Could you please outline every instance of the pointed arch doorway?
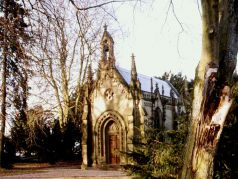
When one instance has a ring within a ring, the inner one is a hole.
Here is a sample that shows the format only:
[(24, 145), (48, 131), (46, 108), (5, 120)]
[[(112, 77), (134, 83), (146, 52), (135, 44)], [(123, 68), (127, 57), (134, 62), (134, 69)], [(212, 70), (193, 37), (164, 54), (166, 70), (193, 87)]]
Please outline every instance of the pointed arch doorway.
[(107, 124), (105, 132), (105, 136), (106, 142), (105, 140), (106, 156), (106, 163), (109, 164), (120, 164), (120, 144), (119, 129), (115, 122), (113, 120), (109, 120), (111, 121)]
[(124, 155), (123, 156), (121, 152), (126, 152), (127, 137), (126, 136), (127, 126), (126, 128), (124, 120), (121, 115), (114, 111), (106, 111), (98, 118), (95, 124), (95, 135), (94, 142), (95, 146), (94, 159), (94, 164), (124, 164), (126, 163), (126, 159)]

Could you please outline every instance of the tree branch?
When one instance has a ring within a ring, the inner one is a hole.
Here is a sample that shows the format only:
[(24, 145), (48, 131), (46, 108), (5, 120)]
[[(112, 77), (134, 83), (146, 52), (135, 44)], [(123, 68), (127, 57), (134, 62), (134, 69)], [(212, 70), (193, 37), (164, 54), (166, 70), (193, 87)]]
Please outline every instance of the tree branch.
[[(118, 3), (125, 2), (125, 0), (118, 0), (114, 0), (106, 2), (100, 4), (87, 7), (81, 8), (76, 5), (74, 1), (75, 0), (69, 0), (69, 2), (71, 2), (74, 7), (79, 11), (83, 11), (91, 9), (100, 7), (104, 6), (108, 4), (114, 3)], [(127, 1), (133, 2), (134, 1), (138, 1), (136, 0), (126, 0)]]

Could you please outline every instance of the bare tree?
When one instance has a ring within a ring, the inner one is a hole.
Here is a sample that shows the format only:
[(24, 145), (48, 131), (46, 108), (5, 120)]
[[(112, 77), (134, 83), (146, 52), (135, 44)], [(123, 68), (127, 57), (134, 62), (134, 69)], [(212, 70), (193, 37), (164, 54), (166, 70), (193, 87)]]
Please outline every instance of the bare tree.
[(238, 0), (225, 0), (221, 1), (217, 0), (201, 0), (202, 14), (202, 52), (200, 61), (196, 70), (192, 116), (190, 135), (189, 135), (185, 160), (181, 178), (213, 178), (213, 169), (214, 157), (223, 128), (225, 120), (230, 108), (232, 101), (231, 92), (232, 94), (232, 87), (230, 81), (236, 65), (238, 46)]
[[(103, 21), (103, 14), (96, 9), (92, 11), (78, 11), (70, 4), (68, 4), (63, 1), (59, 1), (49, 0), (51, 1), (43, 2), (39, 1), (34, 7), (36, 10), (34, 15), (36, 19), (36, 28), (34, 29), (36, 34), (36, 45), (31, 54), (35, 60), (40, 76), (44, 78), (49, 86), (53, 89), (55, 98), (57, 103), (58, 114), (61, 126), (62, 127), (66, 124), (69, 117), (73, 117), (73, 119), (78, 112), (80, 101), (80, 90), (86, 78), (86, 72), (89, 65), (96, 58), (94, 58), (97, 52), (97, 42), (99, 39), (98, 33), (99, 34)], [(76, 96), (73, 103), (72, 92)], [(70, 110), (74, 108), (74, 111)]]

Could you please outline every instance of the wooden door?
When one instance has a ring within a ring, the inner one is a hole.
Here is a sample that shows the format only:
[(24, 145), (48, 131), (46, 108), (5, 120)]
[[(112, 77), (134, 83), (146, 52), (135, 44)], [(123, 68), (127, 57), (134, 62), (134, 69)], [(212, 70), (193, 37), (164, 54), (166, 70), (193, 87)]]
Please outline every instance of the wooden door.
[(119, 149), (118, 136), (116, 135), (109, 135), (109, 163), (112, 164), (119, 164), (120, 162), (119, 153)]

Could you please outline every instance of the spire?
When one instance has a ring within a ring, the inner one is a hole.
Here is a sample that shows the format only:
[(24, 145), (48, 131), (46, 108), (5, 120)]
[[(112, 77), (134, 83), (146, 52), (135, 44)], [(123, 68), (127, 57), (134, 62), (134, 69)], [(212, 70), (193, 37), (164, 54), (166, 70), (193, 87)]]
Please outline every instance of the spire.
[(131, 60), (132, 58), (131, 67), (131, 80), (136, 81), (137, 79), (137, 73), (135, 61), (135, 57), (133, 53), (132, 52)]
[(137, 77), (137, 73), (135, 61), (135, 58), (134, 54), (132, 54), (131, 59), (132, 59), (131, 66), (131, 80), (130, 84), (132, 88), (135, 92), (136, 93), (140, 93), (141, 87), (140, 81), (139, 81)]
[(164, 97), (164, 86), (162, 84), (162, 94)]

